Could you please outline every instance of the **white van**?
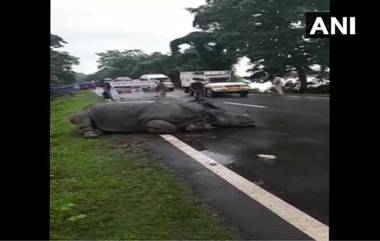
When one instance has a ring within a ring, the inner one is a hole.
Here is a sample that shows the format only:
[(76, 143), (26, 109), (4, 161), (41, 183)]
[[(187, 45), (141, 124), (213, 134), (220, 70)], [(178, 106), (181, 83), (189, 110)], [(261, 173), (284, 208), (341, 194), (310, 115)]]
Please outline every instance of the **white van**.
[(132, 81), (132, 79), (130, 77), (126, 76), (121, 76), (123, 77), (118, 77), (113, 80), (114, 81), (119, 81), (117, 82), (122, 81)]
[(144, 81), (152, 83), (159, 84), (160, 81), (163, 81), (164, 86), (170, 91), (172, 91), (174, 90), (174, 86), (172, 82), (169, 78), (169, 77), (162, 74), (147, 74), (140, 76), (140, 81), (144, 82)]

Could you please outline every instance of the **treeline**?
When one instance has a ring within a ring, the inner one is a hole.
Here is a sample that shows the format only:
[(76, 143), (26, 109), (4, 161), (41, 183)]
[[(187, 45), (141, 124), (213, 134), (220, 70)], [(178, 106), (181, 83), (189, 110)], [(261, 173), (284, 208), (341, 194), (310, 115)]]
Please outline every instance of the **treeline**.
[[(217, 44), (211, 44), (208, 34), (200, 32), (194, 32), (179, 41), (175, 40), (171, 42), (171, 48), (172, 52), (169, 54), (164, 54), (159, 52), (155, 52), (151, 54), (147, 54), (140, 50), (124, 50), (126, 51), (111, 50), (101, 53), (96, 53), (99, 57), (98, 62), (99, 71), (86, 77), (85, 80), (100, 80), (106, 78), (114, 78), (120, 76), (128, 76), (132, 78), (137, 78), (143, 74), (152, 73), (162, 73), (171, 76), (177, 75), (180, 71), (207, 70), (219, 70), (230, 69), (236, 61), (231, 59), (223, 50), (224, 48)], [(185, 43), (189, 46), (180, 52), (180, 45)]]
[(72, 66), (79, 64), (79, 60), (77, 57), (71, 56), (68, 52), (56, 50), (64, 46), (62, 45), (68, 43), (57, 35), (51, 34), (50, 39), (50, 82), (53, 86), (57, 85), (61, 85), (73, 83), (77, 81), (80, 75), (72, 70)]
[(250, 70), (253, 78), (269, 75), (269, 79), (276, 75), (283, 75), (292, 71), (297, 71), (301, 84), (301, 92), (307, 88), (306, 75), (314, 71), (309, 67), (316, 64), (321, 66), (319, 71), (322, 76), (326, 74), (329, 66), (329, 39), (305, 39), (305, 12), (322, 11), (329, 11), (329, 0), (311, 0), (307, 1), (297, 0), (207, 0), (205, 4), (195, 8), (186, 9), (194, 14), (193, 26), (199, 30), (187, 35), (170, 41), (171, 54), (165, 54), (158, 52), (150, 54), (145, 53), (140, 50), (127, 50), (123, 51), (111, 50), (101, 53), (97, 53), (99, 69), (96, 73), (86, 76), (84, 80), (95, 80), (120, 76), (128, 76), (135, 78), (146, 73), (162, 73), (168, 75), (172, 75), (181, 71), (204, 70), (218, 70), (231, 69), (240, 57), (248, 57), (255, 66)]

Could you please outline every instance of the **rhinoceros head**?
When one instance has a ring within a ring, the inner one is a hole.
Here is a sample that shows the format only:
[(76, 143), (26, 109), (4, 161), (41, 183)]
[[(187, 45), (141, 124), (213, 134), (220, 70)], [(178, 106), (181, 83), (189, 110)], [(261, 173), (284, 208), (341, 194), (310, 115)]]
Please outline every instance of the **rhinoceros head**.
[(212, 126), (219, 127), (242, 127), (255, 126), (254, 121), (252, 117), (248, 114), (247, 113), (243, 114), (235, 114), (224, 112), (215, 112), (211, 114), (212, 117), (210, 121)]

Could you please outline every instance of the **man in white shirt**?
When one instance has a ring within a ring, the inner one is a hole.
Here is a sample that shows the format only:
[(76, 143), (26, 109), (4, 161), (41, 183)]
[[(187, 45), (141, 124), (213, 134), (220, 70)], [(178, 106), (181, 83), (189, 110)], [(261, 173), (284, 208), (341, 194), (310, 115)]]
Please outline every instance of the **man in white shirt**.
[(275, 87), (274, 88), (280, 96), (284, 95), (283, 90), (282, 91), (283, 85), (282, 78), (278, 76), (277, 76), (273, 79), (273, 83)]

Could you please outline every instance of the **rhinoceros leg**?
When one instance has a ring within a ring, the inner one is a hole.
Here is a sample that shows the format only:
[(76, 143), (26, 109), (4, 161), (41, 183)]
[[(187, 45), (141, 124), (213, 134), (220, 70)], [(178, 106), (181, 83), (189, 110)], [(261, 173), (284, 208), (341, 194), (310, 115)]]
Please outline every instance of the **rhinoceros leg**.
[(88, 113), (84, 111), (83, 111), (73, 115), (70, 120), (72, 122), (70, 123), (76, 124), (84, 138), (94, 138), (98, 137), (98, 133), (99, 134), (97, 130), (93, 128), (92, 124), (91, 119)]
[(145, 125), (146, 130), (150, 133), (173, 133), (177, 131), (177, 130), (176, 126), (171, 123), (167, 121), (161, 120), (150, 120), (152, 121), (148, 121)]

